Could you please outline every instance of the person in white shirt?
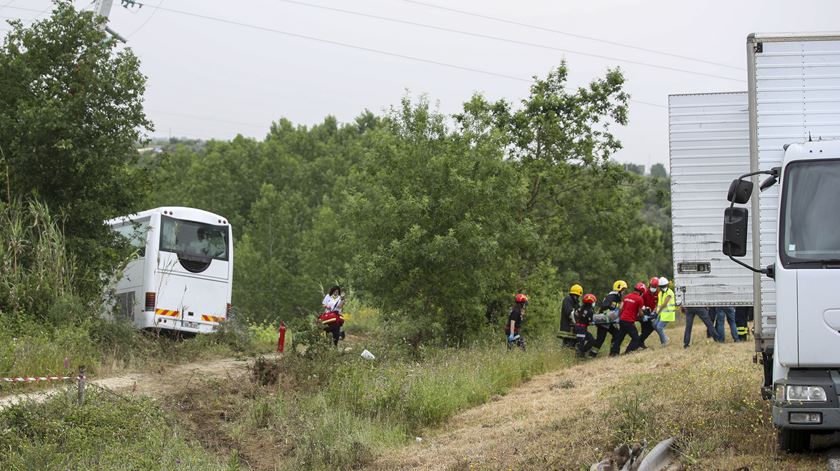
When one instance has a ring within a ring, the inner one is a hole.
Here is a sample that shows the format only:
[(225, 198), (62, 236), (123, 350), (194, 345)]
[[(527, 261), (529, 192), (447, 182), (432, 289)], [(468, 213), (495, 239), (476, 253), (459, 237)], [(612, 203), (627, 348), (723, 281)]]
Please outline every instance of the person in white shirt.
[(322, 305), (324, 312), (319, 318), (326, 331), (331, 332), (334, 345), (337, 345), (339, 340), (344, 338), (345, 334), (341, 328), (344, 322), (341, 316), (341, 312), (345, 302), (339, 286), (333, 286), (329, 291), (322, 301)]

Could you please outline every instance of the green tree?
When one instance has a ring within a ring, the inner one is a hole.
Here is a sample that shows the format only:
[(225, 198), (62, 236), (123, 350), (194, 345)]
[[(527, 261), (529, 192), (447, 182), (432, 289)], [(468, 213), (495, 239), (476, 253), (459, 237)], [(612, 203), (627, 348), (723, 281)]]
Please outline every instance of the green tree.
[(668, 176), (664, 164), (658, 163), (651, 166), (650, 173), (651, 176), (654, 177), (666, 178)]
[(340, 218), (349, 247), (355, 254), (350, 271), (356, 287), (368, 293), (368, 299), (381, 306), (388, 322), (393, 324), (412, 343), (437, 339), (462, 340), (477, 330), (484, 321), (487, 303), (501, 291), (513, 294), (520, 257), (528, 251), (527, 244), (533, 240), (533, 227), (520, 211), (527, 199), (527, 186), (514, 167), (504, 160), (503, 149), (464, 137), (447, 129), (444, 116), (430, 110), (426, 99), (414, 104), (404, 98), (401, 108), (392, 111), (387, 127), (368, 134), (367, 158), (359, 164), (351, 176)]
[(624, 166), (628, 172), (638, 175), (644, 175), (645, 171), (645, 166), (631, 163), (624, 164)]
[(69, 251), (76, 255), (81, 271), (77, 281), (85, 287), (88, 294), (98, 291), (100, 273), (111, 268), (116, 258), (117, 242), (103, 223), (105, 219), (135, 211), (146, 190), (144, 174), (132, 166), (138, 156), (134, 146), (152, 126), (143, 112), (142, 100), (146, 78), (139, 72), (139, 61), (130, 49), (117, 49), (116, 42), (94, 26), (91, 12), (77, 12), (70, 2), (58, 1), (51, 17), (25, 26), (19, 21), (10, 22), (13, 29), (6, 35), (0, 51), (0, 148), (2, 152), (5, 189), (0, 196), (4, 200), (33, 196), (45, 202), (62, 220)]

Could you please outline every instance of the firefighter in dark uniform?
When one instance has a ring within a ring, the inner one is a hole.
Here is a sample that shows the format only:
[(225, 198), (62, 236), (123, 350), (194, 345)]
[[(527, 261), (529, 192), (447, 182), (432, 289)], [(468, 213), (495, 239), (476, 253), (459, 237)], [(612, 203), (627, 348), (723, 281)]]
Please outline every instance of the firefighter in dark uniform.
[(577, 340), (573, 330), (573, 326), (572, 316), (575, 310), (581, 306), (580, 302), (580, 298), (583, 294), (583, 290), (580, 284), (573, 284), (570, 289), (568, 296), (565, 297), (562, 302), (560, 317), (560, 331), (558, 336), (561, 340), (562, 346), (570, 348), (576, 348)]
[(594, 343), (595, 339), (588, 329), (589, 325), (593, 322), (593, 318), (595, 313), (594, 306), (597, 302), (597, 298), (592, 294), (585, 294), (582, 299), (582, 306), (576, 310), (574, 314), (574, 331), (577, 340), (576, 351), (578, 357), (585, 357), (586, 353), (591, 349)]
[(613, 286), (613, 290), (605, 297), (600, 306), (601, 310), (594, 318), (593, 322), (597, 328), (597, 335), (589, 353), (589, 357), (596, 357), (608, 334), (610, 334), (612, 340), (618, 333), (619, 308), (621, 307), (622, 294), (628, 285), (624, 280), (617, 280)]
[(505, 333), (507, 340), (507, 346), (509, 350), (516, 346), (525, 351), (525, 341), (521, 334), (520, 330), (525, 317), (525, 313), (528, 302), (528, 297), (524, 294), (515, 294), (515, 303), (510, 312), (508, 321), (505, 325)]

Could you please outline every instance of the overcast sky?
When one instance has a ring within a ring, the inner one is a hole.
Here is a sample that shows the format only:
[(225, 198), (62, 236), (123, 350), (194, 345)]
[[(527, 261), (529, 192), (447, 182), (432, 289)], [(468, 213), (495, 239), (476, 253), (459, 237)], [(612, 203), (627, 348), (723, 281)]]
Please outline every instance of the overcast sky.
[[(570, 86), (579, 86), (619, 65), (624, 72), (632, 99), (629, 126), (615, 130), (625, 146), (614, 158), (646, 165), (668, 162), (667, 95), (680, 93), (746, 90), (745, 38), (751, 32), (831, 31), (837, 29), (840, 6), (838, 0), (686, 1), (664, 0), (509, 1), (495, 0), (355, 0), (147, 0), (145, 8), (124, 8), (115, 0), (109, 26), (128, 39), (128, 44), (142, 59), (142, 70), (148, 77), (145, 109), (157, 127), (152, 135), (229, 139), (238, 133), (262, 139), (272, 122), (282, 117), (309, 126), (332, 114), (345, 123), (366, 109), (380, 113), (406, 95), (426, 94), (446, 114), (454, 113), (476, 91), (490, 98), (517, 101), (527, 96), (530, 76), (543, 76), (565, 58), (570, 71)], [(26, 21), (49, 14), (50, 0), (0, 0), (0, 20), (18, 16)], [(542, 48), (336, 11), (330, 8), (546, 46)], [(441, 9), (435, 5), (518, 23), (513, 24)], [(717, 65), (631, 48), (624, 45), (722, 64)], [(76, 0), (78, 8), (92, 8), (92, 1)], [(205, 17), (221, 18), (241, 25), (219, 22)]]

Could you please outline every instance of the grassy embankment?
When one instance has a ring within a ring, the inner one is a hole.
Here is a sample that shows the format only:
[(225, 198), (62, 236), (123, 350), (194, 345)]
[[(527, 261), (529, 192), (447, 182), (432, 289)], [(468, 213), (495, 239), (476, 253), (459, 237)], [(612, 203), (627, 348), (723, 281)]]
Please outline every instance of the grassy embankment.
[[(681, 463), (686, 469), (707, 470), (734, 470), (746, 467), (750, 470), (806, 470), (824, 466), (825, 457), (820, 452), (830, 445), (830, 440), (815, 440), (814, 452), (800, 455), (789, 455), (778, 451), (770, 414), (770, 403), (760, 398), (761, 368), (752, 363), (753, 342), (720, 345), (699, 337), (688, 350), (678, 345), (655, 349), (618, 359), (606, 359), (579, 366), (581, 372), (597, 379), (588, 392), (579, 387), (569, 390), (569, 407), (576, 409), (533, 434), (537, 437), (528, 448), (542, 462), (528, 461), (519, 464), (535, 469), (586, 469), (619, 444), (647, 441), (651, 446), (669, 437), (675, 437)], [(563, 447), (548, 446), (555, 442), (565, 443)], [(672, 339), (683, 330), (673, 329)]]
[[(237, 448), (243, 458), (258, 469), (342, 469), (355, 468), (368, 462), (386, 450), (421, 436), (427, 428), (439, 425), (459, 411), (483, 403), (538, 374), (574, 363), (571, 352), (556, 350), (552, 341), (534, 342), (528, 352), (508, 351), (500, 345), (480, 345), (459, 349), (429, 349), (419, 358), (409, 357), (385, 345), (364, 345), (379, 356), (372, 363), (357, 356), (331, 352), (312, 358), (288, 356), (275, 365), (280, 377), (277, 385), (215, 383), (196, 387), (223, 392), (216, 401), (196, 401), (194, 392), (187, 392), (174, 401), (186, 418), (185, 426), (199, 432), (210, 425), (214, 436), (210, 438), (223, 455), (227, 454), (226, 447)], [(220, 419), (219, 411), (230, 411), (231, 415)], [(227, 439), (217, 442), (220, 431)]]
[[(481, 404), (538, 374), (574, 363), (571, 353), (557, 351), (552, 340), (534, 341), (527, 352), (508, 352), (503, 345), (473, 345), (467, 348), (414, 348), (383, 341), (372, 341), (354, 336), (351, 353), (315, 347), (305, 355), (291, 354), (277, 361), (264, 362), (254, 370), (251, 381), (235, 380), (197, 382), (158, 401), (95, 395), (89, 403), (81, 407), (62, 397), (41, 406), (21, 406), (0, 412), (3, 446), (9, 452), (0, 457), (0, 469), (19, 469), (36, 455), (43, 468), (80, 467), (90, 469), (110, 469), (118, 456), (121, 468), (145, 469), (149, 462), (161, 470), (181, 455), (180, 469), (215, 469), (231, 463), (261, 469), (346, 469), (361, 466), (386, 450), (406, 443), (465, 408)], [(375, 362), (362, 359), (357, 353), (365, 347), (377, 354)], [(368, 328), (360, 313), (356, 333), (374, 328), (370, 321)], [(75, 439), (68, 441), (60, 438), (62, 433), (71, 433)], [(104, 434), (110, 436), (106, 444), (94, 438)], [(36, 425), (45, 420), (50, 426)]]

